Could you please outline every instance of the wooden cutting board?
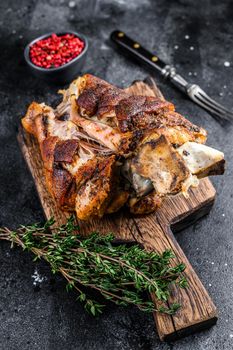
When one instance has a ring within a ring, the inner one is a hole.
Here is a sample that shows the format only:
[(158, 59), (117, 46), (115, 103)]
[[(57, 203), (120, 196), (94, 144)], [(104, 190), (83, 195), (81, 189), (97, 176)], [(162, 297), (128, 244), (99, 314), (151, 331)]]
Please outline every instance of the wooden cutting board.
[[(154, 317), (158, 333), (161, 340), (171, 341), (199, 330), (209, 327), (215, 323), (217, 319), (217, 313), (216, 308), (207, 292), (176, 240), (171, 230), (171, 224), (173, 232), (189, 225), (208, 212), (213, 204), (215, 197), (215, 190), (208, 178), (200, 181), (199, 188), (189, 190), (189, 197), (187, 200), (182, 194), (168, 197), (154, 214), (137, 217), (130, 215), (126, 208), (118, 213), (106, 216), (102, 219), (85, 222), (79, 222), (82, 234), (87, 234), (93, 231), (98, 231), (102, 233), (114, 232), (117, 237), (124, 240), (133, 240), (139, 242), (147, 249), (152, 249), (158, 252), (162, 252), (166, 249), (172, 249), (176, 256), (173, 263), (182, 262), (186, 264), (185, 275), (189, 284), (189, 288), (183, 289), (172, 287), (172, 295), (169, 302), (178, 301), (183, 307), (173, 316), (158, 313), (154, 313)], [(38, 193), (46, 218), (54, 217), (59, 224), (63, 224), (70, 215), (60, 210), (46, 189), (42, 162), (37, 142), (34, 137), (26, 133), (20, 128), (18, 135), (18, 141), (25, 159), (35, 182)], [(148, 78), (145, 82), (136, 82), (125, 90), (135, 95), (153, 95), (161, 97), (163, 96), (152, 79)], [(151, 298), (155, 301), (153, 294)]]

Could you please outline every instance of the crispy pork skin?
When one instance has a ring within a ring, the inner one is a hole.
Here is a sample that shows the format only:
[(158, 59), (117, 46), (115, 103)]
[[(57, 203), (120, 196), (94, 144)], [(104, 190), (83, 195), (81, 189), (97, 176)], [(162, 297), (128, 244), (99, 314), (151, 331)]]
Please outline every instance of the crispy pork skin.
[(156, 115), (161, 115), (166, 112), (174, 110), (174, 105), (166, 101), (162, 101), (156, 98), (148, 96), (130, 96), (122, 100), (116, 105), (115, 109), (117, 121), (120, 130), (123, 132), (131, 131), (137, 129), (152, 129), (161, 124), (161, 122), (157, 120)]
[(124, 98), (128, 96), (123, 90), (115, 87), (104, 81), (89, 74), (85, 74), (83, 78), (82, 87), (80, 90), (80, 94), (77, 100), (77, 104), (84, 115), (93, 116), (97, 116), (98, 119), (103, 119), (106, 114), (110, 114), (115, 112), (115, 106)]
[(59, 205), (60, 206), (65, 209), (70, 209), (70, 210), (74, 209), (76, 196), (76, 188), (74, 179), (72, 175), (65, 169), (64, 169), (59, 165), (55, 164), (52, 171), (51, 178), (51, 183), (50, 185), (51, 191)]

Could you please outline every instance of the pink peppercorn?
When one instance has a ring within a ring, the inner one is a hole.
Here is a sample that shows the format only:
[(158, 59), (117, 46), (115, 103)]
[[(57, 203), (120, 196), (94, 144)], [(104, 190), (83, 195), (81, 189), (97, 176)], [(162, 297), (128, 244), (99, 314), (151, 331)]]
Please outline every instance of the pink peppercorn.
[(84, 42), (79, 38), (73, 34), (67, 34), (59, 36), (53, 34), (45, 39), (40, 40), (33, 44), (30, 48), (30, 58), (33, 64), (46, 69), (52, 68), (59, 67), (69, 62), (76, 57), (83, 51), (84, 47)]

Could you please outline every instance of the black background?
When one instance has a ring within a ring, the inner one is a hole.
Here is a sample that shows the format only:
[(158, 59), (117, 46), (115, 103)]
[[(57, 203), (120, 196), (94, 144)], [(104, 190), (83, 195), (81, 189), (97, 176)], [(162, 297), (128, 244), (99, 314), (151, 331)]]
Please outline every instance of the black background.
[[(133, 80), (145, 78), (148, 73), (145, 69), (124, 58), (109, 45), (108, 36), (113, 29), (122, 29), (149, 49), (159, 53), (162, 59), (176, 65), (180, 73), (191, 81), (199, 83), (213, 98), (228, 106), (233, 106), (232, 98), (233, 82), (232, 78), (233, 66), (233, 2), (229, 1), (112, 0), (94, 1), (75, 0), (75, 7), (69, 6), (69, 2), (60, 0), (22, 1), (9, 1), (0, 2), (0, 71), (0, 224), (11, 227), (43, 220), (43, 215), (34, 185), (18, 147), (16, 139), (16, 127), (31, 100), (55, 104), (57, 87), (53, 87), (32, 77), (26, 68), (23, 58), (23, 48), (30, 40), (49, 31), (64, 31), (68, 28), (82, 32), (88, 37), (90, 48), (83, 72), (90, 72), (117, 85), (127, 87)], [(156, 334), (153, 317), (132, 308), (120, 308), (109, 304), (103, 315), (97, 320), (86, 314), (73, 293), (66, 294), (62, 278), (52, 276), (48, 266), (43, 262), (33, 263), (31, 255), (18, 249), (11, 250), (8, 243), (0, 242), (0, 349), (124, 349), (233, 349), (233, 305), (232, 301), (233, 285), (232, 213), (233, 209), (232, 166), (231, 158), (233, 143), (232, 126), (221, 127), (215, 120), (154, 73), (159, 85), (167, 98), (176, 104), (178, 111), (208, 130), (208, 144), (224, 151), (228, 162), (226, 175), (213, 179), (217, 192), (216, 204), (210, 214), (196, 224), (177, 235), (178, 240), (219, 309), (219, 320), (216, 326), (209, 330), (169, 345), (160, 343)], [(44, 280), (33, 286), (35, 269)], [(231, 63), (229, 68), (223, 64), (227, 61)], [(185, 39), (185, 35), (189, 35), (191, 39)]]

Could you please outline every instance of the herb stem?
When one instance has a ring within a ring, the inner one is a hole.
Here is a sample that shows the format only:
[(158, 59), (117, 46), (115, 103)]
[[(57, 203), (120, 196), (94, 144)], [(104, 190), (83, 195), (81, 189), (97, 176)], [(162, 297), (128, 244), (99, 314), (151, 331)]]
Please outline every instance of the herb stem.
[[(37, 258), (44, 258), (51, 266), (53, 273), (61, 273), (67, 282), (67, 290), (74, 288), (78, 293), (78, 299), (84, 303), (85, 309), (95, 315), (102, 312), (103, 305), (88, 296), (85, 289), (90, 288), (97, 291), (105, 298), (117, 304), (124, 306), (132, 304), (144, 311), (158, 311), (173, 314), (180, 306), (175, 303), (167, 308), (166, 304), (170, 295), (170, 285), (174, 283), (181, 287), (186, 287), (187, 283), (182, 273), (186, 267), (181, 263), (171, 268), (170, 261), (174, 256), (171, 251), (166, 251), (161, 254), (145, 250), (138, 245), (128, 245), (124, 243), (114, 246), (114, 238), (113, 234), (105, 235), (93, 233), (86, 237), (82, 236), (74, 222), (74, 218), (70, 217), (66, 224), (55, 227), (53, 218), (41, 226), (35, 224), (28, 226), (20, 226), (15, 232), (5, 227), (0, 229), (0, 240), (5, 240), (17, 245), (34, 253)], [(162, 305), (158, 309), (148, 296), (155, 293), (155, 300)], [(81, 291), (83, 285), (85, 292)]]

